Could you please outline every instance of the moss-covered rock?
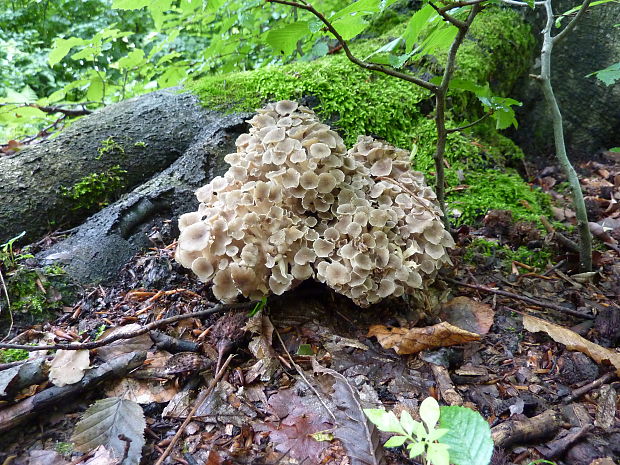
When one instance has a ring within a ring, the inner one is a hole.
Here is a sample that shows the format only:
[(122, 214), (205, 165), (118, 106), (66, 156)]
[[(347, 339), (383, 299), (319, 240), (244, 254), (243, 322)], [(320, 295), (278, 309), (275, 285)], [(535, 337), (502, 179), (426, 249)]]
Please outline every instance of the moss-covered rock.
[[(349, 146), (361, 133), (380, 137), (397, 146), (407, 149), (415, 148), (414, 167), (431, 175), (434, 168), (432, 157), (436, 141), (435, 128), (432, 119), (433, 98), (430, 92), (411, 83), (382, 74), (367, 71), (350, 62), (343, 54), (334, 54), (312, 62), (302, 62), (244, 72), (202, 78), (189, 86), (206, 107), (231, 111), (252, 111), (270, 101), (286, 99), (303, 100), (312, 105), (321, 118), (339, 130)], [(514, 11), (500, 8), (490, 8), (479, 15), (458, 54), (456, 76), (480, 84), (490, 82), (496, 93), (506, 93), (520, 75), (527, 71), (534, 41), (529, 28)], [(503, 168), (506, 161), (521, 158), (523, 153), (508, 139), (494, 129), (494, 123), (489, 121), (469, 131), (450, 134), (446, 154), (448, 164), (447, 183), (453, 187), (462, 183), (462, 173), (482, 172), (484, 176), (472, 176), (471, 180), (487, 181), (495, 176), (492, 168)], [(473, 95), (464, 91), (454, 91), (449, 95), (450, 105), (448, 127), (456, 127), (481, 115), (481, 106)], [(357, 56), (363, 57), (401, 34), (405, 27), (404, 22), (392, 28), (381, 37), (357, 42), (352, 47)], [(445, 57), (425, 60), (426, 76), (439, 73)], [(448, 202), (456, 202), (467, 191), (453, 190)], [(497, 205), (490, 196), (488, 208), (506, 208), (507, 197)], [(466, 214), (461, 219), (470, 221), (474, 218)], [(521, 218), (520, 211), (515, 211), (515, 218)], [(505, 182), (506, 178), (498, 178), (498, 184)]]

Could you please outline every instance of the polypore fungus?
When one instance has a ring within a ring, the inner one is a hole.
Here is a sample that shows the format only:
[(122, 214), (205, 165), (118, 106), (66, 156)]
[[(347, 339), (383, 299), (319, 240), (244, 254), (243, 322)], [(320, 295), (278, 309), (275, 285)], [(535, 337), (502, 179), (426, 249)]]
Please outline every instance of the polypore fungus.
[(180, 231), (176, 259), (182, 265), (193, 270), (200, 280), (214, 282), (213, 294), (223, 302), (232, 302), (240, 295), (257, 300), (268, 293), (281, 294), (309, 278), (322, 282), (364, 308), (387, 297), (418, 293), (433, 280), (439, 267), (450, 261), (446, 251), (454, 242), (442, 223), (434, 192), (426, 185), (422, 173), (410, 171), (407, 152), (362, 135), (348, 152), (341, 137), (318, 119), (311, 110), (292, 101), (281, 101), (263, 108), (250, 120), (251, 130), (236, 140), (237, 151), (223, 158), (231, 166), (224, 176), (215, 178), (196, 192), (200, 205), (198, 211), (182, 215), (179, 220)]

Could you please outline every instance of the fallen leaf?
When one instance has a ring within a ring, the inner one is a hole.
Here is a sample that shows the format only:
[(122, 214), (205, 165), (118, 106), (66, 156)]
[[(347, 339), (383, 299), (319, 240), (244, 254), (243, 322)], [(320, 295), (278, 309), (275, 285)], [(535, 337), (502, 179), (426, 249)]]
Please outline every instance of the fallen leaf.
[(378, 465), (386, 463), (384, 452), (377, 428), (364, 413), (358, 390), (351, 385), (343, 375), (334, 370), (323, 367), (313, 357), (312, 364), (314, 373), (333, 377), (332, 392), (324, 392), (329, 395), (336, 406), (334, 412), (337, 422), (333, 435), (342, 442), (352, 465)]
[(397, 354), (414, 354), (423, 350), (449, 346), (480, 340), (481, 335), (467, 331), (457, 327), (447, 322), (443, 322), (435, 325), (419, 328), (406, 329), (404, 328), (391, 328), (381, 325), (374, 325), (369, 328), (368, 337), (376, 337), (381, 346), (386, 349), (393, 348)]
[(118, 436), (123, 435), (131, 440), (127, 456), (122, 465), (137, 465), (140, 461), (144, 444), (144, 432), (146, 424), (142, 408), (137, 404), (131, 401), (118, 398), (105, 398), (97, 401), (87, 409), (82, 418), (78, 423), (71, 439), (75, 444), (76, 449), (83, 452), (87, 452), (101, 445), (106, 446), (114, 455), (118, 459), (122, 458), (125, 453), (126, 442)]
[(545, 332), (555, 341), (566, 346), (568, 350), (575, 350), (583, 353), (589, 356), (599, 364), (610, 363), (616, 368), (616, 372), (620, 375), (620, 353), (611, 350), (589, 341), (569, 329), (563, 327), (535, 317), (524, 315), (523, 320), (524, 327), (527, 331), (534, 332)]
[(476, 301), (464, 296), (460, 296), (452, 299), (441, 307), (440, 312), (440, 318), (445, 321), (464, 330), (482, 335), (487, 334), (493, 323), (494, 315), (494, 311), (489, 305)]
[(269, 382), (274, 374), (280, 367), (280, 363), (274, 350), (272, 344), (272, 340), (274, 327), (267, 315), (262, 312), (248, 320), (245, 329), (255, 335), (247, 346), (258, 361), (254, 365), (246, 374), (246, 382), (250, 383), (258, 378), (262, 381)]
[(164, 403), (171, 401), (174, 396), (178, 393), (179, 389), (171, 382), (162, 383), (161, 381), (138, 380), (131, 378), (123, 378), (113, 382), (105, 391), (107, 397), (119, 397), (125, 399), (130, 400), (139, 404), (148, 404), (153, 402)]
[(268, 421), (258, 427), (269, 432), (269, 436), (277, 451), (284, 453), (289, 453), (291, 457), (301, 461), (314, 460), (329, 446), (325, 441), (317, 441), (312, 435), (316, 433), (324, 432), (332, 427), (328, 417), (323, 415), (323, 411), (310, 404), (307, 398), (298, 396), (293, 390), (283, 390), (271, 396), (268, 405), (268, 410), (281, 419), (281, 421)]
[(89, 350), (58, 350), (51, 362), (49, 378), (52, 383), (59, 387), (77, 383), (82, 379), (86, 370), (90, 367)]
[(64, 465), (70, 463), (55, 451), (45, 450), (30, 450), (28, 458), (28, 465)]
[(118, 461), (111, 452), (102, 445), (95, 449), (94, 454), (91, 458), (84, 462), (84, 465), (117, 465)]
[[(131, 338), (118, 340), (97, 349), (97, 355), (105, 361), (109, 361), (123, 354), (148, 350), (153, 344), (153, 343), (148, 333)], [(112, 328), (103, 333), (101, 337), (102, 339), (120, 333), (127, 333), (142, 327), (138, 324), (133, 323), (124, 326)]]

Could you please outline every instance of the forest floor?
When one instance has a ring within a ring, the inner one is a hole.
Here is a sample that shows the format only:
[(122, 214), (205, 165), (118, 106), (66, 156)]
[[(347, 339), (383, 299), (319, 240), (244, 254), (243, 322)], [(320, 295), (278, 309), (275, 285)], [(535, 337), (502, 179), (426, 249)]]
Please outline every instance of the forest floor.
[[(146, 350), (146, 360), (131, 371), (118, 368), (113, 376), (61, 387), (39, 380), (0, 403), (0, 462), (4, 465), (118, 464), (101, 450), (83, 455), (71, 435), (85, 408), (102, 398), (124, 397), (141, 404), (147, 422), (142, 462), (180, 464), (347, 464), (364, 463), (419, 464), (400, 448), (379, 450), (390, 434), (375, 432), (359, 408), (386, 408), (398, 414), (407, 409), (416, 419), (420, 402), (431, 395), (444, 404), (468, 406), (480, 412), (492, 428), (495, 443), (494, 464), (550, 463), (580, 465), (620, 463), (620, 423), (618, 389), (620, 326), (620, 263), (617, 244), (620, 239), (620, 161), (611, 154), (600, 163), (590, 162), (581, 167), (592, 222), (599, 224), (594, 273), (578, 273), (576, 253), (556, 232), (543, 232), (529, 224), (513, 222), (506, 212), (490, 212), (479, 229), (462, 227), (455, 232), (454, 266), (441, 273), (423, 305), (404, 302), (380, 304), (364, 311), (320, 285), (306, 284), (279, 297), (270, 297), (260, 313), (248, 318), (249, 308), (197, 317), (193, 314), (214, 307), (211, 292), (173, 261), (173, 240), (162, 230), (161, 243), (126, 266), (116, 286), (91, 288), (55, 322), (24, 328), (14, 343), (88, 342), (115, 334), (122, 325), (134, 332), (143, 326), (181, 315), (176, 322), (158, 327), (156, 334), (125, 338), (94, 351), (89, 364), (100, 368)], [(568, 224), (573, 218), (565, 192), (558, 188), (558, 170), (552, 167), (540, 170), (536, 182), (554, 195), (554, 220)], [(440, 320), (480, 336), (461, 343), (454, 334), (439, 333)], [(8, 391), (7, 366), (0, 366), (0, 390)], [(126, 463), (133, 463), (130, 438), (120, 438), (126, 445)], [(182, 425), (191, 410), (194, 418)], [(120, 418), (118, 424), (135, 420)]]

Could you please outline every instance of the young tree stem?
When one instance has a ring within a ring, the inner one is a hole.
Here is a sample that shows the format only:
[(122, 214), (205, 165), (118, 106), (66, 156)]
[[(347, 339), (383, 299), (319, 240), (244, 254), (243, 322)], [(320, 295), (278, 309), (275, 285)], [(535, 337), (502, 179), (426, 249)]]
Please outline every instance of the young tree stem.
[(551, 34), (554, 19), (551, 0), (545, 0), (544, 4), (547, 17), (546, 25), (543, 31), (543, 43), (541, 51), (541, 72), (539, 81), (541, 82), (544, 95), (552, 114), (552, 118), (556, 156), (561, 167), (569, 182), (571, 189), (576, 216), (579, 236), (580, 260), (580, 265), (583, 271), (592, 271), (592, 238), (589, 229), (587, 214), (583, 195), (577, 174), (568, 158), (565, 144), (563, 128), (563, 121), (559, 106), (551, 82), (551, 57), (553, 46), (557, 39), (565, 38), (565, 32), (574, 26), (575, 22), (589, 4), (590, 0), (585, 1), (580, 12), (564, 31), (560, 33), (554, 38)]

